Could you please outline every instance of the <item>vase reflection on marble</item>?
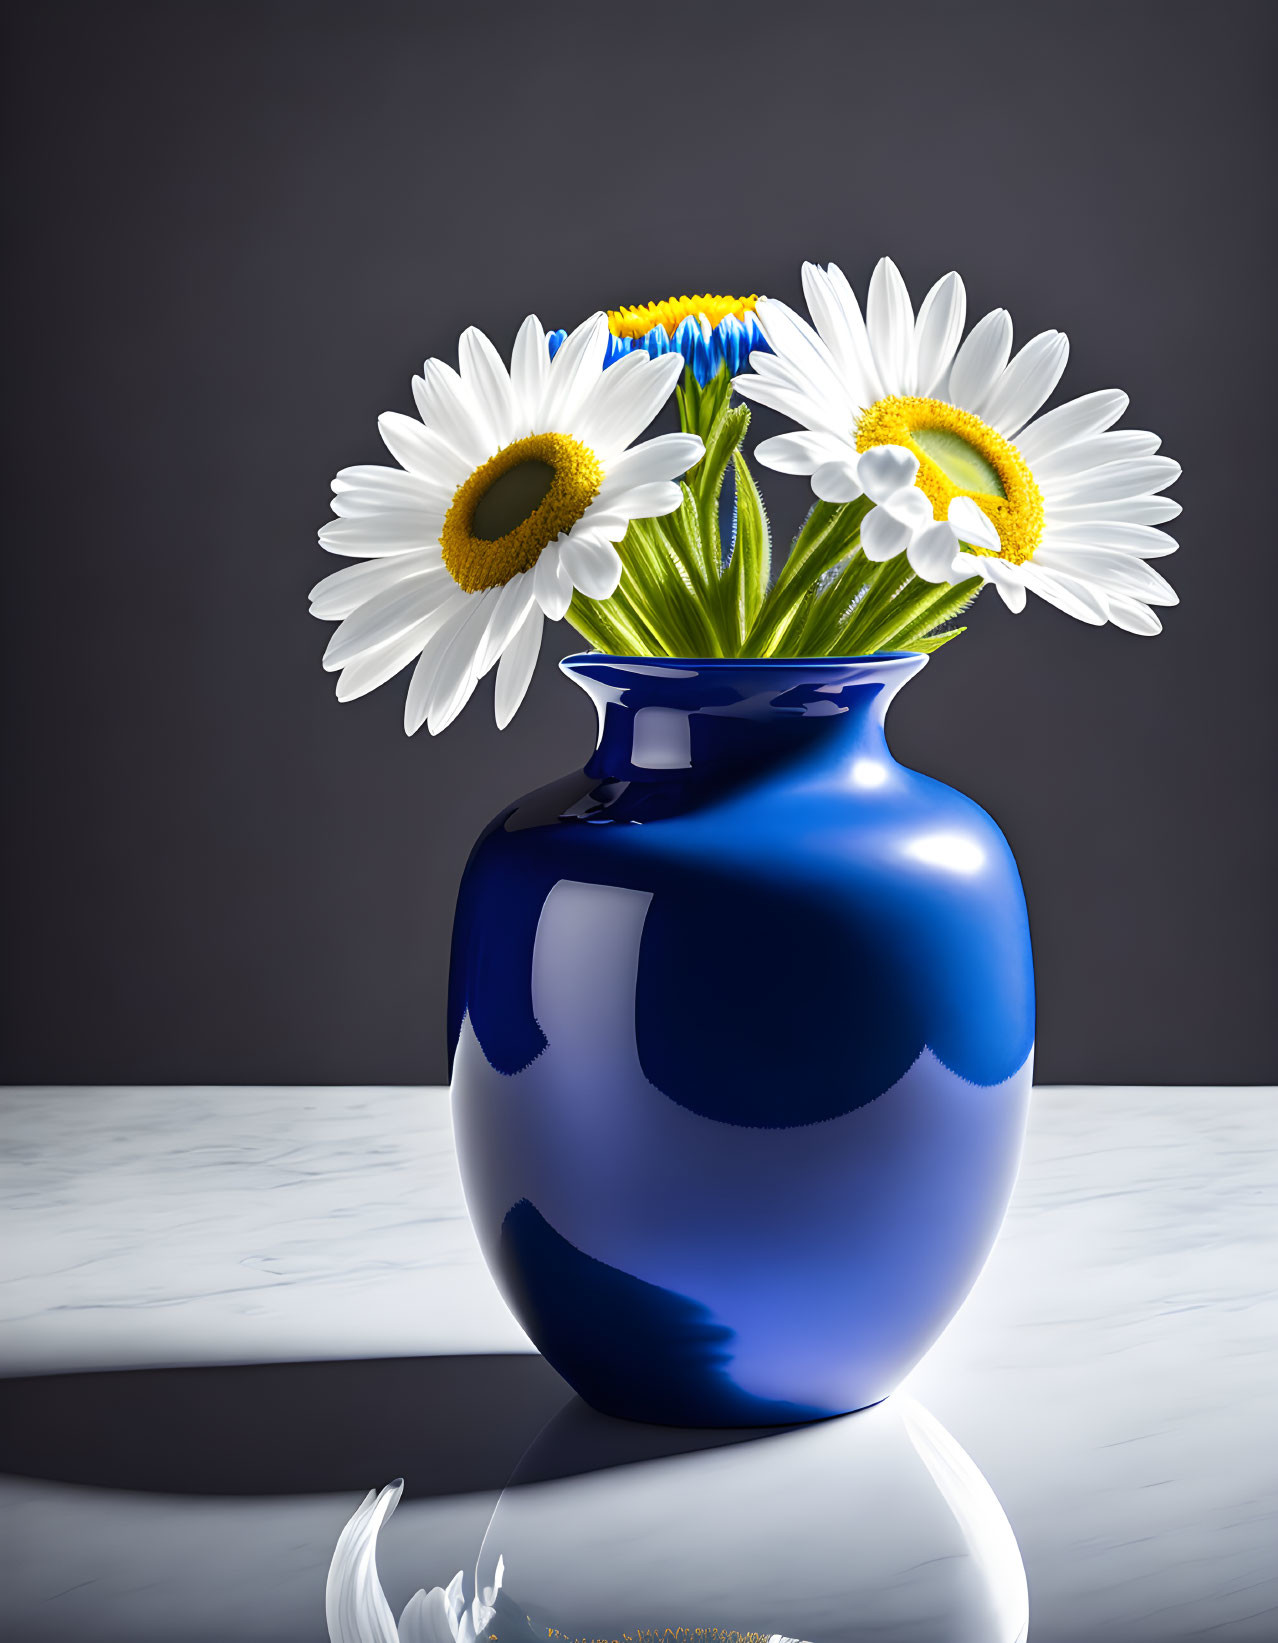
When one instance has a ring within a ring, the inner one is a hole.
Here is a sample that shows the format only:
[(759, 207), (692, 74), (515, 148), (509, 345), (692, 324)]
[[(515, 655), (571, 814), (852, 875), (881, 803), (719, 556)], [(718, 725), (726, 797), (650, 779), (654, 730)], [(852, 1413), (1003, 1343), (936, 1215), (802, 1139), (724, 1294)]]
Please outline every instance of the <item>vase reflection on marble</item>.
[(926, 659), (914, 653), (851, 659), (686, 661), (578, 655), (561, 664), (599, 709), (599, 746), (584, 771), (531, 793), (496, 818), (476, 844), (459, 889), (450, 990), (453, 1114), (466, 1201), (486, 1260), (511, 1308), (544, 1356), (588, 1402), (604, 1412), (661, 1425), (783, 1425), (855, 1410), (887, 1396), (950, 1320), (986, 1259), (1005, 1211), (1019, 1159), (1031, 1076), (1034, 990), (1027, 920), (1016, 864), (998, 828), (972, 800), (895, 762), (883, 734), (887, 704)]

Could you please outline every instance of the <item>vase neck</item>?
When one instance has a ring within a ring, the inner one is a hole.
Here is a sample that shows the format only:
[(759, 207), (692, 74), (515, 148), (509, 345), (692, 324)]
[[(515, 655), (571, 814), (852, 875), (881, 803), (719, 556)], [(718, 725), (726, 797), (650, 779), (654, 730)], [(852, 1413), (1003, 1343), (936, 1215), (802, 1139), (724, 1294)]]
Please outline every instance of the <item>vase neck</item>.
[(885, 710), (898, 689), (927, 662), (919, 653), (900, 652), (853, 659), (727, 659), (711, 661), (576, 655), (562, 661), (562, 670), (592, 697), (599, 716), (599, 742), (585, 773), (602, 780), (647, 781), (714, 775), (811, 757), (841, 761), (889, 760), (884, 735)]

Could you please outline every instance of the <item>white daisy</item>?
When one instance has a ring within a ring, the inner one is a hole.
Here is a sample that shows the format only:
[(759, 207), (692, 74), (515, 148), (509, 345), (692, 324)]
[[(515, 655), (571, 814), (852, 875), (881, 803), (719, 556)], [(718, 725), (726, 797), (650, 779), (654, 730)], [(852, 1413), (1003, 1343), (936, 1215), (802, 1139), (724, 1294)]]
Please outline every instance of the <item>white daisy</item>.
[(327, 1626), (331, 1643), (475, 1643), (493, 1619), (504, 1573), (503, 1561), (498, 1562), (493, 1586), (466, 1606), (462, 1590), (463, 1574), (459, 1570), (446, 1589), (419, 1590), (405, 1607), (397, 1626), (381, 1586), (376, 1567), (376, 1544), (380, 1529), (397, 1507), (404, 1485), (401, 1478), (374, 1494), (371, 1490), (348, 1522), (338, 1540), (328, 1574), (325, 1598)]
[(336, 695), (346, 701), (368, 693), (418, 659), (405, 700), (405, 730), (412, 735), (425, 721), (434, 735), (456, 718), (482, 676), (498, 663), (495, 700), (498, 727), (506, 726), (525, 695), (538, 653), (544, 617), (562, 619), (576, 589), (591, 599), (606, 599), (616, 590), (623, 568), (615, 547), (632, 519), (665, 515), (681, 505), (676, 478), (704, 454), (696, 435), (670, 433), (629, 448), (671, 394), (684, 366), (679, 353), (653, 358), (640, 350), (603, 369), (609, 334), (608, 318), (601, 312), (569, 335), (551, 360), (545, 331), (531, 315), (518, 332), (509, 371), (485, 334), (471, 327), (459, 339), (459, 372), (437, 359), (428, 360), (412, 388), (421, 420), (391, 412), (378, 419), (382, 438), (401, 467), (362, 466), (343, 469), (333, 483), (335, 520), (318, 532), (326, 550), (366, 561), (325, 578), (310, 592), (312, 614), (341, 621), (325, 652), (324, 667), (341, 671)]
[(861, 524), (861, 547), (870, 560), (884, 561), (904, 552), (914, 573), (928, 582), (955, 582), (977, 574), (994, 583), (1008, 609), (1020, 611), (1030, 590), (1085, 623), (1113, 623), (1134, 633), (1157, 634), (1161, 625), (1150, 606), (1177, 604), (1177, 594), (1146, 560), (1173, 552), (1177, 543), (1157, 526), (1178, 516), (1179, 505), (1156, 494), (1178, 478), (1179, 464), (1156, 454), (1160, 439), (1140, 431), (1109, 431), (1128, 406), (1127, 395), (1113, 389), (1089, 394), (1033, 420), (1056, 386), (1067, 362), (1068, 341), (1059, 331), (1042, 332), (1011, 358), (1012, 323), (1004, 309), (987, 314), (962, 341), (966, 300), (962, 280), (950, 272), (931, 289), (915, 316), (905, 282), (886, 257), (871, 278), (864, 318), (848, 281), (836, 266), (803, 265), (804, 290), (815, 328), (779, 300), (760, 299), (755, 314), (773, 352), (751, 354), (751, 372), (734, 379), (739, 393), (788, 415), (805, 430), (764, 440), (755, 452), (761, 462), (779, 471), (808, 474), (817, 497), (840, 504), (866, 494), (876, 505)]

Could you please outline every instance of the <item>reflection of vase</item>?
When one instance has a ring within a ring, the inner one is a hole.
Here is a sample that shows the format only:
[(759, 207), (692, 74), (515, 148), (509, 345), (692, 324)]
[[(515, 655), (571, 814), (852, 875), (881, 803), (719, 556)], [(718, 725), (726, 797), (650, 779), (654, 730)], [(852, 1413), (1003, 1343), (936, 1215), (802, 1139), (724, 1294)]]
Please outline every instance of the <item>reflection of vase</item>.
[(985, 1259), (1006, 1207), (1021, 1142), (1032, 1052), (1032, 975), (1023, 896), (1009, 848), (990, 819), (965, 797), (894, 762), (883, 738), (885, 706), (924, 659), (903, 653), (859, 660), (690, 662), (574, 657), (563, 665), (600, 708), (600, 746), (585, 770), (512, 805), (480, 838), (463, 878), (455, 930), (450, 1018), (455, 1126), (467, 1200), (486, 1258), (511, 1306), (547, 1359), (597, 1408), (636, 1419), (690, 1425), (782, 1424), (861, 1407), (886, 1396), (949, 1320)]
[(829, 1643), (891, 1638), (897, 1643), (1016, 1643), (1027, 1635), (1028, 1601), (1025, 1572), (1012, 1528), (991, 1488), (967, 1454), (927, 1410), (898, 1396), (872, 1410), (809, 1428), (662, 1456), (658, 1429), (626, 1425), (641, 1441), (627, 1448), (619, 1426), (573, 1399), (531, 1446), (494, 1510), (477, 1563), (475, 1588), (492, 1583), (499, 1555), (503, 1564), (500, 1638), (761, 1640), (774, 1637)]

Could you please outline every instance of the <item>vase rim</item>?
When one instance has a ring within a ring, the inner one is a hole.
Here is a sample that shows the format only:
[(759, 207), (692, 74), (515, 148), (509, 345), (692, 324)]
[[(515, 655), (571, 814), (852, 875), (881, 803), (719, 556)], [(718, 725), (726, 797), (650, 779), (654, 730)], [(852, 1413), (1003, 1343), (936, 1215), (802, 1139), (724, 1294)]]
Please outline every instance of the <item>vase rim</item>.
[(669, 671), (692, 668), (703, 670), (749, 669), (753, 670), (842, 669), (859, 664), (877, 667), (895, 663), (921, 665), (929, 659), (925, 652), (889, 650), (855, 655), (736, 657), (680, 657), (612, 654), (596, 651), (575, 652), (563, 658), (558, 665), (565, 670), (589, 665), (614, 664), (620, 667), (632, 666)]

